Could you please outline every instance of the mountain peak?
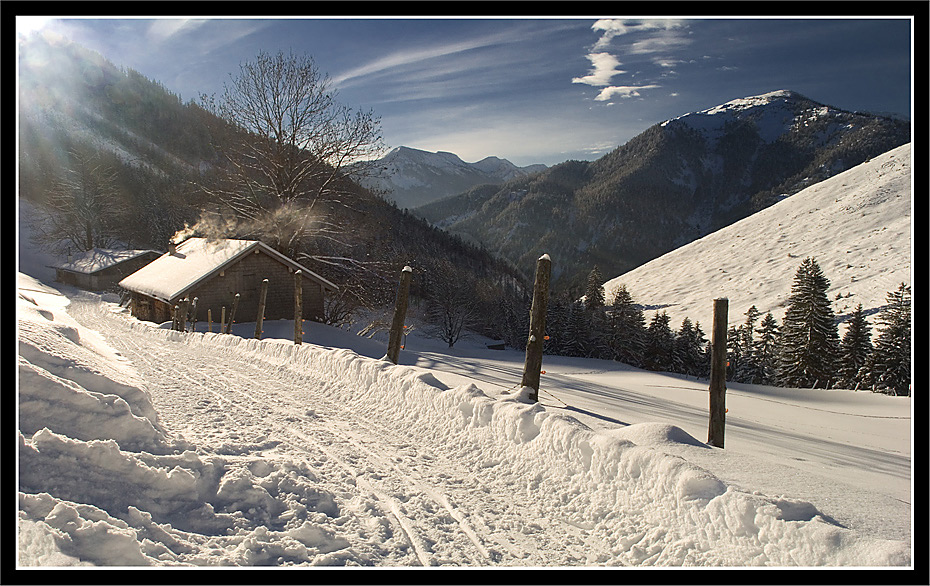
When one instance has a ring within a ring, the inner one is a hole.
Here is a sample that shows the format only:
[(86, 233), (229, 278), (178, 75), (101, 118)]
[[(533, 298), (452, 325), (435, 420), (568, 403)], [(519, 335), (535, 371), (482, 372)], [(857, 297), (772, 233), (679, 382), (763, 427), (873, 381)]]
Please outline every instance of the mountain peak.
[(661, 123), (663, 127), (672, 127), (685, 126), (700, 132), (708, 139), (715, 140), (725, 131), (726, 125), (732, 121), (748, 121), (754, 124), (763, 141), (769, 143), (796, 129), (798, 125), (807, 126), (810, 121), (818, 118), (843, 114), (844, 112), (819, 103), (791, 90), (782, 89), (758, 95), (735, 99), (720, 105), (700, 111), (688, 113)]
[(393, 149), (380, 160), (388, 173), (385, 177), (366, 180), (366, 186), (385, 191), (401, 207), (413, 208), (443, 197), (462, 193), (478, 185), (489, 184), (500, 184), (511, 179), (543, 170), (545, 165), (534, 165), (519, 167), (507, 160), (494, 156), (489, 156), (475, 163), (467, 163), (454, 153), (444, 151), (432, 152), (405, 146), (400, 146)]

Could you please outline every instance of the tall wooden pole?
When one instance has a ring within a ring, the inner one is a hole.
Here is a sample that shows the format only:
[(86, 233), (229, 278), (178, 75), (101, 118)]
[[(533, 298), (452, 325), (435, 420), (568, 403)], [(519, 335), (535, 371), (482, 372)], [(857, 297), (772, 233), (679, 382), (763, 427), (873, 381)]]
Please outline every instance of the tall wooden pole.
[(399, 359), (399, 353), (402, 343), (404, 323), (408, 306), (408, 299), (412, 270), (410, 266), (405, 266), (402, 271), (395, 303), (395, 309), (389, 334), (389, 339), (387, 353), (388, 360), (394, 364), (397, 364)]
[(303, 330), (302, 303), (302, 271), (298, 269), (295, 273), (294, 290), (295, 307), (294, 308), (294, 343), (298, 345), (302, 344)]
[(529, 398), (534, 401), (538, 401), (538, 391), (539, 391), (546, 317), (551, 269), (551, 262), (549, 254), (545, 254), (538, 259), (537, 263), (530, 319), (529, 335), (526, 348), (525, 364), (521, 383), (521, 387), (529, 387), (533, 390)]
[(714, 299), (714, 318), (712, 334), (711, 369), (709, 388), (709, 419), (708, 444), (720, 448), (724, 447), (725, 418), (726, 410), (725, 402), (726, 386), (727, 328), (728, 299), (724, 298)]
[(269, 284), (268, 279), (263, 279), (261, 286), (258, 309), (256, 320), (255, 333), (255, 339), (261, 339), (263, 323), (263, 319), (266, 301), (267, 292)]

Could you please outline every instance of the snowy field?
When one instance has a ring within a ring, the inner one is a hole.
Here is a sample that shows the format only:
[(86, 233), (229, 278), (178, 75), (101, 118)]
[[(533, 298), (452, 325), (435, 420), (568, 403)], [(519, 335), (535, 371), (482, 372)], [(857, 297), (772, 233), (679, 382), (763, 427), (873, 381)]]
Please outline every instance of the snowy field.
[(519, 388), (522, 352), (488, 350), (481, 339), (464, 340), (452, 352), (413, 331), (397, 367), (382, 360), (386, 342), (310, 323), (301, 346), (286, 340), (293, 331), (291, 321), (265, 322), (266, 340), (249, 339), (255, 325), (239, 324), (234, 335), (175, 332), (131, 318), (114, 298), (57, 287), (20, 273), (18, 285), (19, 369), (19, 566), (436, 566), (453, 567), (776, 566), (911, 567), (912, 400), (850, 391), (807, 391), (735, 385), (728, 390), (726, 449), (706, 447), (706, 382), (637, 370), (612, 362), (545, 357), (540, 404), (528, 404)]

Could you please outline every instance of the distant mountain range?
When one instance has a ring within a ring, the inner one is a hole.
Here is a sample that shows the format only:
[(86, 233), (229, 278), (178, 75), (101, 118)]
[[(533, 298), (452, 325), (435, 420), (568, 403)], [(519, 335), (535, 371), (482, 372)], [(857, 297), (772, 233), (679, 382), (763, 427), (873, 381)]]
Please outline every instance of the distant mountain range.
[(507, 160), (491, 156), (474, 163), (465, 162), (455, 154), (447, 152), (430, 152), (403, 146), (391, 150), (385, 157), (375, 162), (382, 170), (379, 177), (362, 180), (364, 186), (383, 194), (385, 198), (394, 202), (401, 208), (414, 208), (448, 196), (461, 193), (475, 186), (488, 184), (499, 185), (507, 181), (541, 171), (548, 167), (541, 164), (519, 167)]
[(872, 114), (850, 112), (816, 102), (794, 92), (783, 90), (741, 99), (658, 123), (595, 162), (567, 161), (531, 175), (515, 178), (499, 186), (478, 186), (461, 194), (421, 206), (415, 211), (439, 227), (481, 243), (490, 250), (531, 271), (539, 255), (547, 253), (553, 257), (553, 277), (558, 288), (580, 287), (595, 264), (604, 275), (618, 275), (766, 208), (792, 194), (910, 141), (910, 123)]

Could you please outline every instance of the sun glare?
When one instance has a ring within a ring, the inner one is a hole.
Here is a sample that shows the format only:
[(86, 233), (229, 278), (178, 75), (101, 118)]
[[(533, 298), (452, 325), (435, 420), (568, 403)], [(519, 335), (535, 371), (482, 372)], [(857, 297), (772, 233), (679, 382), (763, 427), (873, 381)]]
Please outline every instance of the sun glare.
[(48, 17), (38, 16), (31, 16), (19, 15), (16, 20), (18, 33), (22, 35), (27, 35), (31, 33), (36, 32), (42, 29), (50, 19)]

